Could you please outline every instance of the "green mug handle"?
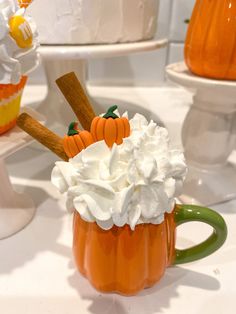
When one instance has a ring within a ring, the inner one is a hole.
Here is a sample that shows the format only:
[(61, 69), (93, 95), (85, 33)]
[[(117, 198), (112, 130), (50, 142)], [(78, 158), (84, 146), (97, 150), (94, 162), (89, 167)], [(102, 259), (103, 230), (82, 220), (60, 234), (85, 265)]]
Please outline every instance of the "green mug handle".
[(179, 264), (191, 262), (196, 260), (201, 259), (211, 254), (217, 250), (222, 246), (226, 239), (227, 235), (227, 227), (225, 222), (221, 215), (211, 209), (193, 205), (176, 205), (175, 214), (175, 219), (176, 227), (183, 224), (188, 222), (195, 221), (206, 223), (213, 227), (213, 231), (210, 237), (201, 243), (195, 246), (183, 250), (175, 249), (175, 258), (172, 264)]

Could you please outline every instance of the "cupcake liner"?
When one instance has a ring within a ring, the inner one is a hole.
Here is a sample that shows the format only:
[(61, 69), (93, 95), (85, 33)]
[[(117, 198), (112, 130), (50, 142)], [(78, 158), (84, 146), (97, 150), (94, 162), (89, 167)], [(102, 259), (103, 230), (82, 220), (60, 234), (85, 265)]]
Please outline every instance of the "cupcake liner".
[(22, 96), (23, 90), (27, 80), (26, 76), (22, 77), (20, 82), (16, 85), (10, 84), (4, 84), (0, 85), (0, 134), (2, 134), (6, 132), (10, 129), (16, 124), (16, 120), (18, 116), (20, 109), (21, 98)]

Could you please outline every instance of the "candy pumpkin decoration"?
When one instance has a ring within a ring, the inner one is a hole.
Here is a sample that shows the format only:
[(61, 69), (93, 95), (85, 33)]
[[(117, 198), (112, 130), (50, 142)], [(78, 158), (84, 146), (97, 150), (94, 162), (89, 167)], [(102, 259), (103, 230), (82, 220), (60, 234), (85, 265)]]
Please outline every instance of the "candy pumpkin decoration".
[(22, 8), (26, 8), (30, 5), (33, 0), (18, 0), (19, 6)]
[(119, 145), (123, 143), (123, 138), (128, 137), (130, 134), (130, 125), (128, 119), (124, 117), (118, 117), (114, 112), (117, 108), (117, 106), (113, 106), (108, 109), (108, 110), (106, 114), (102, 117), (97, 116), (93, 120), (91, 126), (91, 133), (93, 137), (94, 141), (98, 141), (105, 140), (106, 144), (110, 147), (115, 143)]
[(208, 78), (221, 79), (225, 79), (236, 80), (236, 0), (197, 0), (195, 6), (189, 26), (185, 44), (185, 61), (190, 70), (195, 74)]
[(72, 158), (82, 151), (84, 149), (94, 143), (93, 138), (90, 132), (86, 131), (81, 131), (78, 129), (78, 125), (76, 122), (72, 122), (69, 127), (67, 135), (63, 138), (63, 147), (66, 154), (69, 158)]

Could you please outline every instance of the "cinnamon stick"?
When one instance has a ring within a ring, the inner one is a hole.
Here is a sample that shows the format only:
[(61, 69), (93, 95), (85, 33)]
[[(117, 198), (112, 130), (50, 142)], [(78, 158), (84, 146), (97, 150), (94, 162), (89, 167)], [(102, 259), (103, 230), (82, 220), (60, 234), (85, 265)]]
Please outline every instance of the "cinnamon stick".
[(56, 80), (56, 83), (59, 88), (68, 102), (81, 124), (84, 129), (89, 131), (90, 129), (91, 123), (95, 115), (94, 111), (86, 95), (84, 90), (74, 72), (70, 72), (70, 73), (64, 75)]
[(26, 113), (23, 113), (18, 117), (17, 121), (17, 125), (23, 130), (30, 135), (39, 142), (65, 161), (68, 161), (68, 158), (63, 148), (63, 140), (57, 135), (45, 127), (32, 117)]

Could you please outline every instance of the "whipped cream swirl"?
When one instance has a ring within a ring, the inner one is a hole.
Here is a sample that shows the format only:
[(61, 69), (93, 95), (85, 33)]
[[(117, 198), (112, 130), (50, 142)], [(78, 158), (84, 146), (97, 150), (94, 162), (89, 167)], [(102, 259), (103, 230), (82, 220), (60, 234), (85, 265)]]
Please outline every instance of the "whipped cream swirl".
[[(17, 0), (1, 0), (0, 3), (0, 84), (18, 84), (22, 76), (22, 75), (26, 75), (39, 65), (39, 57), (36, 50), (38, 46), (38, 37), (35, 24), (30, 17), (26, 16), (24, 8), (20, 8)], [(10, 19), (15, 16), (21, 16), (25, 18), (29, 24), (33, 35), (33, 42), (31, 47), (27, 48), (20, 48), (10, 34), (10, 30), (9, 23)]]
[(110, 229), (114, 225), (121, 227), (128, 223), (133, 231), (136, 225), (142, 223), (158, 224), (163, 222), (165, 212), (169, 213), (173, 210), (175, 197), (180, 193), (186, 173), (186, 166), (183, 154), (176, 150), (170, 149), (167, 129), (158, 126), (152, 120), (149, 124), (143, 115), (137, 114), (130, 120), (131, 130), (131, 136), (124, 139), (123, 144), (119, 145), (113, 144), (112, 150), (108, 148), (103, 140), (88, 147), (68, 162), (57, 162), (52, 172), (52, 183), (58, 188), (61, 193), (67, 193), (67, 207), (69, 211), (77, 210), (83, 219), (88, 222), (95, 222), (104, 230)]

